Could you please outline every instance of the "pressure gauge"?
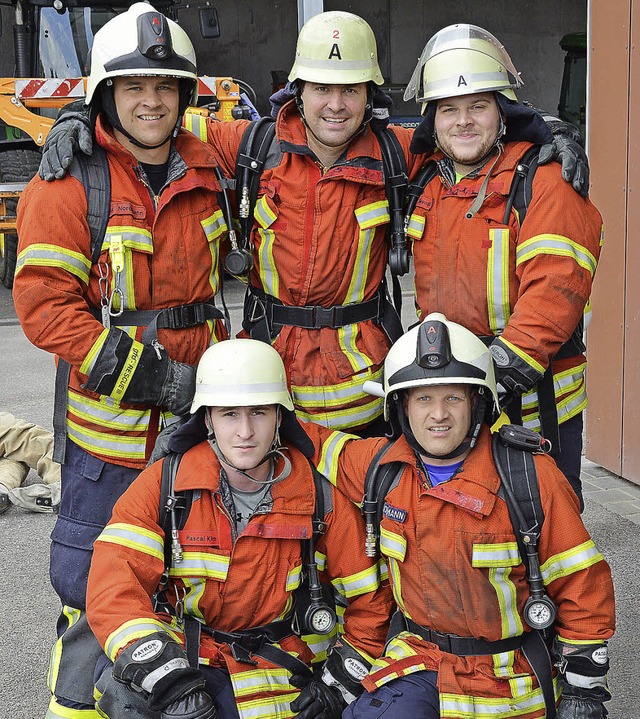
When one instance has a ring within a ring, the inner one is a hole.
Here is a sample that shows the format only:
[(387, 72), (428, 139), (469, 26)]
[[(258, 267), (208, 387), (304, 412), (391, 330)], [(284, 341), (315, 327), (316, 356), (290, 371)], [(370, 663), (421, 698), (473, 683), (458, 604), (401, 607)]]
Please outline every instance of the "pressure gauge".
[(546, 595), (538, 598), (529, 597), (525, 604), (523, 612), (525, 620), (529, 626), (533, 629), (541, 630), (549, 627), (554, 623), (556, 614), (556, 608), (553, 602)]

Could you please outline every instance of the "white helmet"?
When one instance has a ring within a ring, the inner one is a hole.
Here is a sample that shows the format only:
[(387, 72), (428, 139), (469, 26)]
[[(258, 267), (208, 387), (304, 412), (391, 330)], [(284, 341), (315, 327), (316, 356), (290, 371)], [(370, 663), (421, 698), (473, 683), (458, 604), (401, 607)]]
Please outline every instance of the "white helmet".
[(439, 99), (479, 93), (496, 91), (501, 93), (510, 100), (517, 100), (514, 90), (524, 84), (504, 47), (491, 33), (477, 26), (468, 24), (455, 24), (440, 30), (427, 43), (404, 93), (404, 101), (415, 98), (417, 103), (423, 103), (422, 111), (424, 115), (428, 102)]
[(332, 84), (356, 84), (370, 81), (381, 86), (384, 81), (378, 64), (376, 40), (373, 31), (366, 21), (350, 12), (331, 11), (318, 14), (309, 19), (302, 28), (298, 37), (294, 64), (288, 77), (289, 81), (299, 80)]
[(387, 355), (384, 365), (383, 384), (366, 383), (365, 391), (384, 397), (384, 418), (390, 420), (390, 406), (397, 398), (396, 391), (420, 386), (435, 385), (464, 384), (487, 388), (491, 393), (496, 409), (499, 405), (493, 361), (489, 350), (479, 338), (463, 326), (448, 320), (441, 313), (431, 313), (420, 324), (410, 330), (394, 343)]
[(186, 108), (186, 104), (195, 104), (197, 100), (197, 70), (195, 52), (189, 37), (181, 27), (145, 2), (139, 2), (132, 5), (127, 11), (116, 16), (107, 23), (96, 33), (90, 55), (90, 73), (88, 78), (85, 104), (90, 104), (100, 83), (109, 78), (125, 76), (155, 76), (174, 77), (188, 81), (189, 90), (185, 98), (185, 107), (181, 108), (181, 114)]
[(293, 410), (293, 403), (288, 389), (285, 369), (281, 358), (276, 350), (269, 344), (251, 339), (228, 339), (207, 348), (198, 365), (196, 376), (195, 394), (191, 408), (192, 415), (202, 406), (213, 406), (232, 407), (273, 405), (278, 404), (289, 410)]

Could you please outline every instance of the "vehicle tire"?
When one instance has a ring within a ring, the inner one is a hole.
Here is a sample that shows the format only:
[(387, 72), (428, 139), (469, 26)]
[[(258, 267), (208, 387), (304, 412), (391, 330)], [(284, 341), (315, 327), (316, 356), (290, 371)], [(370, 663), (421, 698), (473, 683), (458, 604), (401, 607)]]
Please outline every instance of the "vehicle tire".
[[(14, 149), (0, 152), (0, 183), (28, 182), (37, 172), (41, 156), (40, 151), (28, 149)], [(0, 280), (6, 288), (12, 288), (17, 258), (18, 237), (16, 233), (4, 233), (3, 251), (0, 255)], [(8, 216), (15, 216), (17, 201), (9, 198), (6, 202)]]

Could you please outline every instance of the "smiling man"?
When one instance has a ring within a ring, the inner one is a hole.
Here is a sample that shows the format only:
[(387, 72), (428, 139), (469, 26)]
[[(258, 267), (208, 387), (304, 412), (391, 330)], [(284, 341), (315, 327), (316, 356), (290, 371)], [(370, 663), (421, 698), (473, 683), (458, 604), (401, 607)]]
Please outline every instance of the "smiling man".
[[(607, 643), (615, 628), (614, 595), (610, 569), (583, 525), (576, 496), (533, 432), (509, 424), (507, 432), (492, 437), (489, 425), (498, 413), (498, 395), (491, 352), (471, 331), (434, 312), (396, 342), (385, 360), (383, 384), (364, 387), (382, 397), (394, 435), (389, 439), (360, 439), (307, 424), (305, 428), (316, 444), (318, 467), (337, 489), (361, 506), (369, 529), (365, 547), (371, 557), (377, 548), (387, 565), (397, 607), (383, 653), (362, 682), (367, 691), (347, 707), (341, 719), (419, 718), (424, 719), (484, 719), (501, 716), (528, 719), (603, 719), (606, 715), (608, 654)], [(538, 526), (525, 525), (535, 558), (520, 538), (523, 525), (512, 520), (517, 511), (526, 512), (524, 501), (510, 500), (505, 489), (509, 480), (525, 497), (539, 489)], [(529, 443), (529, 452), (514, 447), (497, 466), (505, 437), (517, 436)], [(372, 482), (374, 464), (379, 466), (379, 484)], [(324, 718), (339, 719), (328, 707)], [(534, 587), (535, 566), (542, 576)]]
[[(211, 149), (181, 127), (182, 115), (196, 97), (197, 75), (193, 46), (185, 32), (146, 3), (137, 4), (105, 25), (95, 36), (85, 100), (96, 120), (94, 139), (107, 168), (110, 186), (89, 209), (82, 181), (84, 166), (74, 165), (70, 175), (54, 185), (35, 178), (22, 195), (18, 213), (20, 243), (14, 290), (15, 307), (26, 336), (37, 346), (58, 356), (60, 367), (70, 367), (68, 384), (61, 370), (56, 386), (56, 459), (62, 463), (62, 501), (52, 537), (50, 576), (63, 606), (50, 677), (51, 699), (47, 718), (95, 719), (92, 667), (101, 650), (85, 622), (85, 592), (93, 543), (108, 520), (116, 499), (146, 465), (160, 430), (189, 410), (194, 387), (195, 365), (210, 344), (227, 337), (222, 315), (213, 300), (218, 288), (218, 245), (227, 229), (217, 202), (221, 190), (214, 173), (215, 161)], [(87, 218), (89, 211), (108, 220), (95, 252)]]
[(408, 232), (413, 240), (416, 298), (420, 316), (437, 311), (466, 326), (489, 345), (496, 364), (498, 382), (511, 420), (541, 432), (551, 445), (551, 453), (582, 502), (580, 475), (583, 412), (587, 403), (584, 374), (583, 312), (588, 301), (602, 242), (602, 217), (588, 198), (570, 190), (556, 162), (536, 167), (544, 152), (535, 147), (548, 141), (549, 129), (531, 108), (517, 101), (515, 92), (523, 83), (504, 47), (488, 31), (473, 25), (461, 24), (444, 28), (429, 39), (406, 90), (405, 99), (416, 98), (425, 117), (415, 134), (411, 149), (418, 151), (436, 144), (438, 150), (426, 161), (433, 171), (409, 221)]

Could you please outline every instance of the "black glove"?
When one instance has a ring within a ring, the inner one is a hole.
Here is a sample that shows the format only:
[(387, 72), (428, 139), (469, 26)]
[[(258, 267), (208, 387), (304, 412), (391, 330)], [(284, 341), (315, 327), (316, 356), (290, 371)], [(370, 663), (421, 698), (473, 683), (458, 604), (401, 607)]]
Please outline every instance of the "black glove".
[(295, 712), (298, 719), (340, 719), (346, 703), (339, 689), (325, 684), (320, 680), (313, 680), (309, 683), (307, 678), (298, 675), (290, 677), (290, 683), (297, 688), (303, 687), (299, 695), (290, 705), (291, 711)]
[(164, 708), (161, 713), (161, 719), (216, 719), (218, 715), (217, 710), (212, 700), (207, 693), (201, 690), (197, 690), (173, 702)]
[(562, 166), (562, 176), (565, 181), (570, 182), (575, 190), (584, 197), (588, 196), (589, 188), (589, 162), (585, 151), (582, 137), (578, 129), (570, 123), (557, 120), (547, 120), (547, 124), (554, 135), (553, 141), (541, 147), (538, 158), (538, 164), (545, 164), (552, 160), (560, 162)]
[[(120, 329), (112, 328), (95, 360), (90, 373), (83, 387), (103, 395), (110, 396), (129, 403), (152, 404), (165, 407), (178, 416), (188, 414), (195, 390), (195, 377), (196, 369), (192, 366), (171, 360), (163, 346), (156, 342), (149, 345), (138, 345), (138, 352), (133, 347), (133, 340)], [(119, 391), (121, 383), (125, 386)]]
[(163, 428), (158, 435), (147, 466), (151, 466), (150, 465), (166, 456), (170, 451), (169, 445), (173, 434), (187, 422), (188, 417), (180, 417), (178, 420)]
[[(188, 712), (189, 702), (178, 705), (180, 701), (193, 694), (201, 698), (193, 703), (193, 711), (205, 706), (205, 700), (202, 695), (210, 702), (210, 711), (215, 711), (207, 694), (203, 691), (205, 683), (204, 675), (197, 669), (190, 667), (185, 653), (180, 645), (164, 632), (156, 632), (127, 646), (116, 659), (113, 669), (113, 677), (135, 691), (141, 692), (145, 697), (150, 710), (161, 711), (182, 707)], [(216, 714), (183, 713), (166, 714), (167, 717), (192, 717), (199, 719), (212, 719)]]
[(73, 161), (73, 156), (80, 151), (87, 155), (92, 155), (93, 133), (93, 127), (90, 108), (84, 104), (84, 100), (78, 100), (67, 105), (61, 109), (57, 118), (46, 139), (39, 168), (39, 174), (42, 179), (49, 181), (62, 178)]
[(496, 338), (489, 347), (494, 363), (496, 381), (498, 386), (498, 393), (501, 409), (505, 408), (508, 404), (518, 398), (536, 384), (544, 374), (530, 365), (504, 342)]
[(556, 719), (605, 719), (608, 713), (604, 705), (601, 701), (575, 696), (563, 696), (556, 712)]
[(196, 368), (190, 365), (169, 360), (169, 370), (165, 380), (160, 387), (160, 393), (157, 404), (166, 407), (174, 414), (179, 416), (188, 415), (191, 407), (195, 391)]

